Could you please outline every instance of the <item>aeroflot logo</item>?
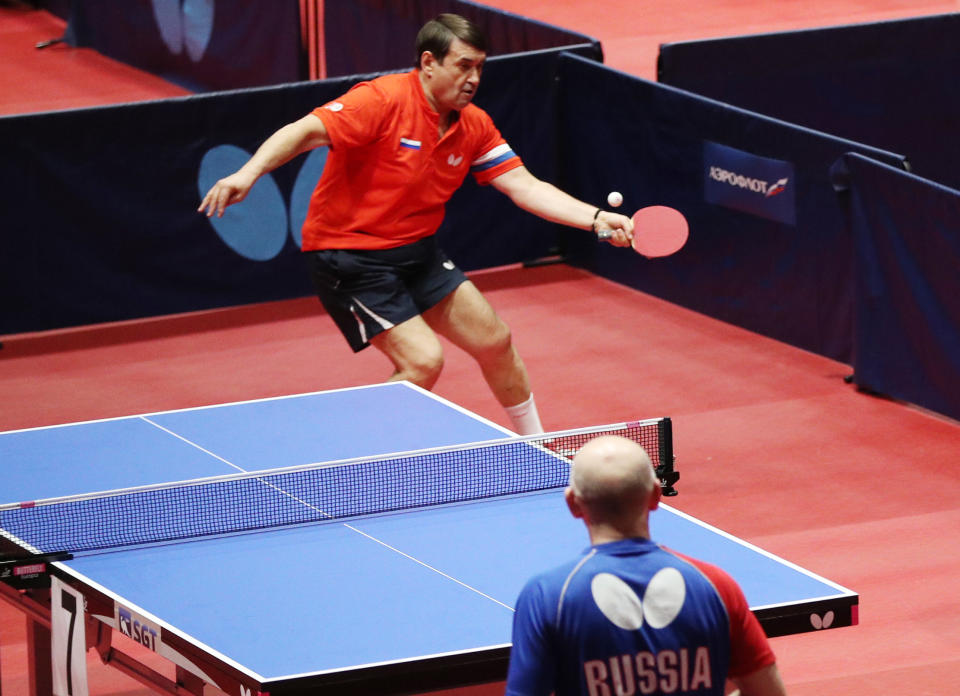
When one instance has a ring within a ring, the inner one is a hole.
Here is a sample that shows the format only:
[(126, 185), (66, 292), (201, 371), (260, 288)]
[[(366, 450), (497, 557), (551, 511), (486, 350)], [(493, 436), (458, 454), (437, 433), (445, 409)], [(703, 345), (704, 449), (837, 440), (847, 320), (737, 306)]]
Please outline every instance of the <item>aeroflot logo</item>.
[(705, 195), (706, 202), (711, 203), (791, 225), (795, 224), (794, 166), (791, 162), (764, 157), (716, 143), (704, 142)]
[(713, 180), (743, 189), (747, 189), (755, 193), (762, 194), (768, 198), (779, 194), (786, 190), (789, 178), (782, 178), (772, 184), (765, 180), (754, 178), (740, 174), (715, 166), (710, 166), (709, 177)]
[(782, 193), (786, 190), (787, 185), (789, 181), (787, 178), (783, 178), (776, 182), (766, 191), (766, 195), (768, 198)]

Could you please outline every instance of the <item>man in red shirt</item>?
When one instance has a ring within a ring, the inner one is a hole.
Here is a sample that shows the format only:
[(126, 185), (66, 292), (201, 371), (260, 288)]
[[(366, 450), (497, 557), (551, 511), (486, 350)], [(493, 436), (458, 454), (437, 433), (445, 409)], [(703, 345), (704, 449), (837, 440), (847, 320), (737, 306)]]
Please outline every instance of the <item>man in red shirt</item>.
[(406, 74), (388, 75), (357, 85), (346, 94), (273, 133), (242, 168), (214, 184), (198, 209), (211, 216), (244, 199), (258, 178), (313, 147), (330, 146), (323, 174), (314, 192), (302, 232), (302, 249), (308, 254), (317, 295), (355, 352), (373, 344), (393, 362), (393, 380), (404, 379), (430, 390), (437, 380), (444, 363), (438, 333), (473, 356), (491, 389), (521, 435), (542, 431), (525, 366), (513, 345), (510, 330), (471, 281), (440, 250), (433, 237), (444, 216), (444, 205), (470, 172), (480, 184), (490, 184), (523, 209), (551, 221), (594, 231), (619, 247), (631, 244), (633, 225), (629, 217), (601, 210), (578, 200), (532, 175), (499, 133), (488, 115), (472, 103), (486, 57), (486, 39), (477, 27), (458, 15), (443, 14), (425, 25), (417, 36), (417, 68)]

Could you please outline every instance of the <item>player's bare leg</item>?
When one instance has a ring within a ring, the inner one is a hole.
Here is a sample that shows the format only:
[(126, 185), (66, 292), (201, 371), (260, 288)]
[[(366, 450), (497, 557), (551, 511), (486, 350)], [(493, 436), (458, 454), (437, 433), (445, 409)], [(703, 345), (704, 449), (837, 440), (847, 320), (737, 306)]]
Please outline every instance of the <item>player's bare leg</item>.
[(519, 430), (526, 432), (542, 431), (532, 398), (528, 372), (513, 343), (510, 328), (498, 315), (472, 282), (467, 281), (422, 316), (427, 323), (439, 333), (464, 350), (475, 359), (495, 397), (505, 408)]
[(504, 406), (511, 406), (525, 400), (530, 394), (529, 380), (526, 369), (513, 344), (510, 330), (471, 281), (466, 281), (434, 307), (424, 312), (423, 317), (432, 328), (473, 357), (478, 363), (485, 378), (498, 401)]
[(407, 380), (425, 389), (432, 389), (440, 375), (443, 365), (443, 350), (438, 338), (422, 317), (416, 316), (373, 337), (370, 342), (390, 359), (395, 370), (389, 381)]

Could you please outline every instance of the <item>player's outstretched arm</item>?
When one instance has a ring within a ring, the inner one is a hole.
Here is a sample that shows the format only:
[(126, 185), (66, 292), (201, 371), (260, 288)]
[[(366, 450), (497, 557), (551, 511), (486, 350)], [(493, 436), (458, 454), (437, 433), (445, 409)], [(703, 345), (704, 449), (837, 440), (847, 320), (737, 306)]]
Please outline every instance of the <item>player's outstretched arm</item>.
[(776, 664), (771, 664), (745, 676), (737, 677), (732, 680), (738, 688), (740, 696), (786, 696), (786, 690)]
[(602, 210), (595, 220), (597, 207), (578, 200), (554, 186), (535, 177), (525, 167), (521, 166), (508, 171), (492, 180), (492, 185), (498, 190), (506, 195), (520, 208), (547, 220), (582, 229), (595, 229), (599, 232), (610, 232), (609, 241), (616, 246), (629, 246), (632, 239), (633, 223), (630, 217)]
[(221, 217), (228, 206), (242, 201), (260, 176), (273, 170), (292, 159), (299, 154), (313, 148), (330, 144), (329, 137), (321, 119), (311, 114), (281, 128), (272, 135), (261, 145), (253, 156), (236, 172), (216, 182), (203, 198), (198, 210), (209, 217), (215, 215)]

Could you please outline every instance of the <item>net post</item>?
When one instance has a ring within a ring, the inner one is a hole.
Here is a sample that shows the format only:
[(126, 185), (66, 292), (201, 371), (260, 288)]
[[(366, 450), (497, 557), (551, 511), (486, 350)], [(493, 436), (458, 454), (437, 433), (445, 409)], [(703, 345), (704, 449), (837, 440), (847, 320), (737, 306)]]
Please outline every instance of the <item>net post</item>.
[(658, 424), (659, 435), (658, 439), (659, 449), (659, 463), (655, 470), (661, 482), (662, 491), (664, 496), (671, 497), (679, 494), (673, 486), (679, 479), (679, 473), (674, 469), (675, 457), (673, 450), (673, 443), (672, 420), (668, 417), (663, 417)]

